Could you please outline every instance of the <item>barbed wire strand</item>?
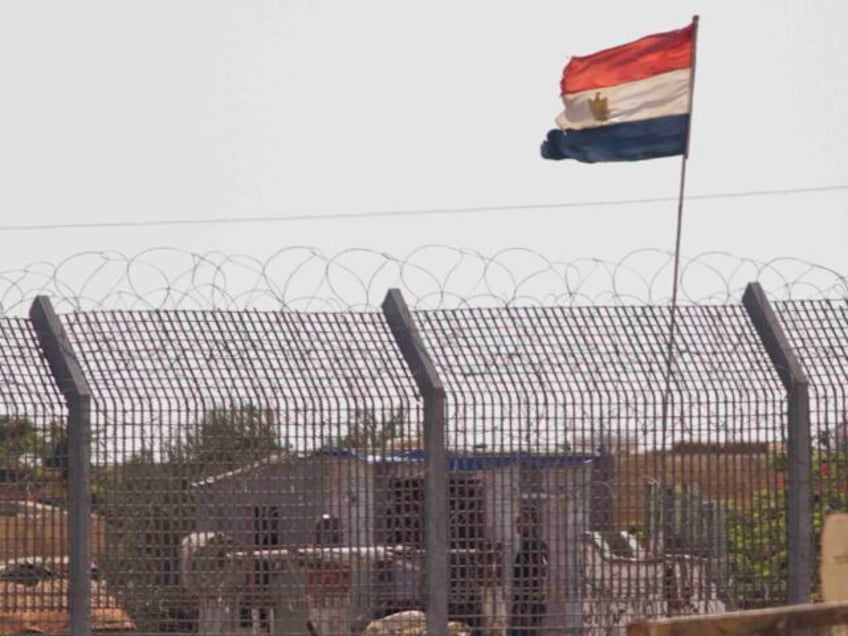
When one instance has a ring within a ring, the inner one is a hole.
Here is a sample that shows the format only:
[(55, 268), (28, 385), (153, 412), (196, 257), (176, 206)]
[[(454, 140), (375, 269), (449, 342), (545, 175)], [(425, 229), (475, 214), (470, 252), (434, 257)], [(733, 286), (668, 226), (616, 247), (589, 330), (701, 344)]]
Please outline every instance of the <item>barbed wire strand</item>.
[[(557, 260), (527, 248), (509, 248), (488, 255), (473, 249), (436, 244), (423, 246), (402, 257), (366, 248), (350, 248), (328, 256), (313, 246), (286, 247), (264, 257), (216, 252), (198, 253), (171, 247), (152, 248), (130, 255), (115, 251), (83, 251), (53, 263), (39, 261), (18, 269), (0, 272), (0, 315), (24, 315), (36, 294), (49, 295), (61, 311), (137, 309), (181, 309), (354, 311), (378, 309), (388, 288), (399, 287), (412, 307), (432, 309), (480, 306), (668, 304), (673, 254), (666, 250), (647, 248), (632, 251), (616, 261), (591, 257)], [(687, 304), (737, 304), (748, 282), (759, 281), (773, 299), (848, 298), (848, 275), (792, 256), (760, 261), (714, 250), (681, 259), (680, 302)]]

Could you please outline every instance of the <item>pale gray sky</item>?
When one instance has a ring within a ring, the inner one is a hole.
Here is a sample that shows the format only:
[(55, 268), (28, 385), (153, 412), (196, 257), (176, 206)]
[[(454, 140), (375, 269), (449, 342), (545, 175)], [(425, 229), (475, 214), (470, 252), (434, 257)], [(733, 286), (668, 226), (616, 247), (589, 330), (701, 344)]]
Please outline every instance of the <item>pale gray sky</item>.
[[(0, 4), (0, 157), (2, 226), (16, 225), (259, 217), (583, 202), (677, 196), (679, 157), (617, 166), (542, 161), (537, 148), (560, 109), (558, 81), (567, 58), (687, 24), (696, 12), (701, 18), (688, 194), (694, 195), (848, 185), (848, 129), (843, 118), (848, 96), (847, 4), (842, 0), (682, 1), (600, 2), (457, 0), (361, 0), (72, 2), (10, 0)], [(40, 260), (55, 261), (82, 250), (114, 249), (130, 254), (155, 245), (261, 256), (291, 245), (311, 245), (329, 253), (360, 245), (401, 255), (429, 242), (467, 247), (486, 252), (520, 245), (560, 260), (589, 256), (614, 259), (640, 247), (673, 248), (676, 203), (665, 202), (624, 206), (492, 211), (464, 214), (167, 227), (4, 232), (0, 271)], [(753, 259), (794, 256), (848, 272), (848, 189), (825, 192), (737, 199), (690, 200), (685, 207), (683, 254), (723, 249)]]

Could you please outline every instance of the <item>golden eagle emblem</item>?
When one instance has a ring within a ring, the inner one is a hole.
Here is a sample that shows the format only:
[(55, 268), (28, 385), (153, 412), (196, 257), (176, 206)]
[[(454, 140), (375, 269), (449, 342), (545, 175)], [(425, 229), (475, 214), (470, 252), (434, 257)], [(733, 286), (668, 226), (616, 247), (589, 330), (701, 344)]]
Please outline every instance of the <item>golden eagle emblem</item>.
[(587, 101), (592, 115), (595, 120), (601, 122), (606, 121), (610, 118), (610, 113), (606, 96), (602, 98), (600, 92), (596, 92), (595, 97)]

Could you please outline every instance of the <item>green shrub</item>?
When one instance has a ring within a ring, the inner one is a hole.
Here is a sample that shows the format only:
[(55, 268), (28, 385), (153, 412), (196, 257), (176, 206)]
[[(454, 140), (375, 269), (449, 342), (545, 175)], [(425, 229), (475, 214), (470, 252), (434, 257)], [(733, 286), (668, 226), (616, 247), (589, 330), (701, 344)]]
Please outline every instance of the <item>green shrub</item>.
[[(772, 606), (785, 603), (787, 599), (788, 583), (787, 501), (785, 488), (766, 488), (754, 493), (750, 503), (733, 507), (729, 516), (727, 532), (728, 542), (729, 592), (734, 606), (744, 609)], [(845, 485), (848, 474), (848, 456), (842, 451), (832, 452), (827, 447), (814, 453), (812, 464), (812, 526), (814, 541), (814, 557), (811, 587), (814, 600), (819, 594), (820, 537), (825, 516), (831, 512), (848, 510), (848, 490)], [(777, 460), (776, 466), (787, 466), (784, 456)]]

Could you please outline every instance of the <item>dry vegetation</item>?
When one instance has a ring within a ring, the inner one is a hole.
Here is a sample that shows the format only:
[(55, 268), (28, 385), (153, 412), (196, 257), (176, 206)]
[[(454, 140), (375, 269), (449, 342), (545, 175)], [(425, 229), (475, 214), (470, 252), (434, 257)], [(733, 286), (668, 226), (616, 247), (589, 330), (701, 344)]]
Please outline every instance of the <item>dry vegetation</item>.
[(631, 455), (620, 455), (615, 458), (615, 527), (624, 529), (633, 524), (644, 525), (650, 483), (661, 481), (678, 485), (697, 486), (705, 500), (729, 501), (744, 508), (750, 501), (753, 492), (766, 487), (776, 488), (781, 485), (782, 474), (770, 465), (768, 453), (705, 454), (678, 454), (648, 453)]

